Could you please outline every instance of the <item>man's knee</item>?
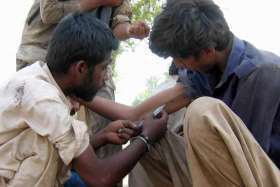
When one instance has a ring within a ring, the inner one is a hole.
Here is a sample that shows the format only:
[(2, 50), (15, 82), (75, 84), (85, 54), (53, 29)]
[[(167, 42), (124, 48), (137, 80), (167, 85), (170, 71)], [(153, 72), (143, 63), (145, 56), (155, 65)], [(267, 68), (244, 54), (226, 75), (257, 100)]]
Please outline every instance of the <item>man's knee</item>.
[(187, 113), (188, 118), (200, 118), (207, 113), (211, 112), (214, 109), (221, 106), (223, 107), (226, 105), (220, 100), (215, 98), (209, 97), (200, 97), (196, 99), (188, 106)]
[(214, 98), (208, 97), (200, 97), (192, 102), (189, 106), (185, 116), (184, 130), (184, 134), (188, 136), (190, 137), (188, 138), (196, 139), (196, 138), (200, 139), (213, 131), (215, 125), (220, 125), (219, 120), (217, 120), (217, 116), (220, 115), (220, 111), (227, 107), (222, 101)]

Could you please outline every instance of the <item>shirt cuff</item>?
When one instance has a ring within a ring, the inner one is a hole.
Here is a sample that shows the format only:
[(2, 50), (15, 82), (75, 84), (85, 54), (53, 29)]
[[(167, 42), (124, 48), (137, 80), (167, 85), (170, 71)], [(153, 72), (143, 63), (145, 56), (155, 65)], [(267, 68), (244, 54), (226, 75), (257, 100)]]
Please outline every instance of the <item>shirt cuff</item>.
[(114, 17), (112, 23), (111, 27), (113, 30), (116, 26), (116, 25), (127, 22), (130, 23), (130, 18), (128, 16), (124, 15), (118, 15)]

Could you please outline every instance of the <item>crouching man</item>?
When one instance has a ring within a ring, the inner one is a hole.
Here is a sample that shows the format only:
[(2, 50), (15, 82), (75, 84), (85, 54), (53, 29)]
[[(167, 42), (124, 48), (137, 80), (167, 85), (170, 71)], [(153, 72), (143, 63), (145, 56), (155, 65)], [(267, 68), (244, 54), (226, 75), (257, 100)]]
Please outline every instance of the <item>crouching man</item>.
[[(166, 128), (167, 114), (163, 112), (159, 119), (147, 118), (144, 122), (141, 130), (133, 123), (121, 120), (113, 122), (106, 128), (96, 135), (93, 147), (90, 146), (86, 125), (71, 116), (72, 106), (67, 96), (74, 96), (87, 101), (91, 100), (99, 88), (105, 83), (107, 66), (111, 61), (111, 52), (118, 47), (118, 42), (113, 35), (109, 27), (86, 13), (75, 13), (64, 18), (59, 24), (55, 30), (47, 52), (46, 63), (39, 61), (19, 71), (5, 84), (0, 87), (0, 163), (0, 186), (62, 186), (72, 166), (89, 186), (113, 186), (127, 174), (148, 149), (150, 143), (155, 141), (164, 135)], [(97, 159), (94, 149), (108, 143), (122, 144), (132, 137), (136, 136), (127, 148), (106, 159)]]

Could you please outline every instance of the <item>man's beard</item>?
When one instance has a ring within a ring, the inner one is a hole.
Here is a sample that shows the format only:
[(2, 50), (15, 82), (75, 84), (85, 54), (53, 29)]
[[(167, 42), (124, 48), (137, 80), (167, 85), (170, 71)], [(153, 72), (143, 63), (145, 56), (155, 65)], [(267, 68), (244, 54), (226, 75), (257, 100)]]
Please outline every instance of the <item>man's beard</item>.
[(73, 87), (72, 94), (73, 94), (77, 97), (83, 99), (85, 101), (91, 101), (94, 97), (99, 89), (101, 88), (97, 86), (97, 85), (92, 79), (88, 77), (83, 83), (83, 84), (74, 88)]
[(88, 88), (90, 87), (85, 87), (85, 85), (82, 86), (74, 88), (72, 92), (75, 96), (84, 100), (85, 101), (91, 101), (94, 97), (96, 94), (98, 90), (98, 88), (94, 87)]

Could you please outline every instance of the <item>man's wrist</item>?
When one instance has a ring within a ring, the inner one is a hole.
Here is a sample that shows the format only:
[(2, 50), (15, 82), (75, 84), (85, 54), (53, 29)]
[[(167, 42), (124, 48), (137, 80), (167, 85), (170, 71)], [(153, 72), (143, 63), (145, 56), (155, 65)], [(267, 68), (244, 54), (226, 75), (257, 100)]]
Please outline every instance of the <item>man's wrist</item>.
[(94, 134), (93, 143), (92, 141), (94, 149), (97, 149), (102, 146), (106, 144), (107, 142), (107, 138), (105, 134), (101, 132), (97, 133), (95, 136)]
[(150, 150), (151, 145), (150, 140), (148, 137), (142, 134), (139, 135), (131, 139), (132, 142), (136, 140), (138, 140), (145, 144), (146, 148), (146, 152), (149, 152)]

